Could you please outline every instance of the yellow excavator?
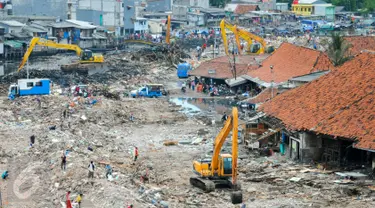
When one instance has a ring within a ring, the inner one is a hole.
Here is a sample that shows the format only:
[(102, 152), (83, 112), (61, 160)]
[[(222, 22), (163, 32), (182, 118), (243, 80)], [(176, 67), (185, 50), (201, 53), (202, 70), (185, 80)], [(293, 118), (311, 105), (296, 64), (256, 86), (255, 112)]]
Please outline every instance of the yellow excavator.
[[(239, 38), (244, 39), (247, 43), (247, 47), (246, 52), (250, 54), (262, 54), (266, 51), (269, 53), (273, 52), (274, 48), (272, 46), (268, 47), (267, 48), (266, 43), (264, 39), (243, 29), (237, 28), (237, 26), (232, 24), (228, 22), (223, 19), (220, 24), (221, 32), (222, 36), (226, 54), (228, 55), (229, 54), (228, 49), (228, 44), (227, 40), (226, 29), (227, 29), (233, 32), (236, 40), (238, 50), (241, 55), (241, 46)], [(256, 43), (253, 42), (256, 41)]]
[(71, 50), (75, 51), (78, 57), (79, 55), (80, 59), (80, 63), (103, 63), (104, 59), (103, 55), (99, 54), (94, 54), (92, 51), (88, 50), (82, 50), (79, 46), (72, 44), (63, 44), (57, 43), (53, 41), (48, 40), (36, 37), (34, 37), (30, 42), (30, 44), (18, 68), (18, 72), (19, 71), (23, 68), (35, 46), (36, 45), (44, 46), (62, 49)]
[[(234, 190), (231, 194), (231, 199), (233, 204), (237, 204), (242, 203), (242, 194), (239, 183), (237, 181), (237, 169), (238, 147), (238, 111), (235, 106), (232, 110), (232, 116), (229, 116), (222, 129), (215, 139), (214, 144), (214, 148), (212, 158), (203, 159), (193, 162), (193, 172), (199, 176), (197, 177), (190, 177), (190, 184), (201, 189), (206, 192), (214, 191), (216, 186), (228, 186)], [(223, 145), (231, 130), (232, 130), (232, 154), (220, 153)]]

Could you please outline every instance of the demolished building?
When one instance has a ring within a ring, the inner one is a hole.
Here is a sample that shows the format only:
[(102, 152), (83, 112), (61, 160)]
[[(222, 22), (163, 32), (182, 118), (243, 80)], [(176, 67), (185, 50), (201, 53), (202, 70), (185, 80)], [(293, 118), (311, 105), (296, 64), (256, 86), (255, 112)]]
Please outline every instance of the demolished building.
[(374, 106), (375, 54), (363, 53), (335, 70), (310, 83), (288, 91), (263, 104), (259, 109), (266, 114), (265, 121), (268, 119), (277, 120), (284, 126), (280, 131), (279, 142), (285, 146), (287, 156), (293, 159), (304, 162), (321, 161), (326, 164), (337, 165), (368, 165), (372, 163), (372, 168), (375, 168), (375, 142), (374, 137), (375, 133)]

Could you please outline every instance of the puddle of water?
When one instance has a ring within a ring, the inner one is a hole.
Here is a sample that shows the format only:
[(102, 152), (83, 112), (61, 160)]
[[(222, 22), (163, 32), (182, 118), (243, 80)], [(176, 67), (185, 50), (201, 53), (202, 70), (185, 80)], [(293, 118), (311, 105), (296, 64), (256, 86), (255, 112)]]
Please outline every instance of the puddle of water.
[(181, 105), (182, 107), (181, 113), (182, 112), (188, 115), (200, 115), (202, 114), (213, 117), (217, 115), (221, 115), (225, 112), (231, 112), (232, 107), (236, 105), (238, 101), (232, 99), (220, 98), (173, 98), (169, 100), (169, 101), (176, 104), (177, 105)]

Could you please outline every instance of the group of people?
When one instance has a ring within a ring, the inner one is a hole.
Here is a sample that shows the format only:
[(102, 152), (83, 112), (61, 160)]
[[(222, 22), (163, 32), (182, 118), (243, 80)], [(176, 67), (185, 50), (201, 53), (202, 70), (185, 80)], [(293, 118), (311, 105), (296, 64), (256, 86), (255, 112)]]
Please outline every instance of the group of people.
[(186, 82), (186, 85), (184, 82), (182, 87), (187, 86), (190, 90), (203, 93), (208, 94), (211, 96), (218, 96), (219, 94), (219, 92), (218, 87), (213, 84), (209, 84), (201, 82), (197, 79), (192, 80), (188, 79)]
[[(73, 202), (77, 204), (78, 206), (78, 208), (81, 208), (81, 203), (83, 194), (81, 193), (79, 193)], [(72, 203), (70, 199), (70, 195), (71, 193), (69, 190), (66, 195), (66, 208), (72, 208)]]
[[(96, 169), (96, 167), (93, 161), (90, 161), (89, 165), (88, 166), (88, 176), (89, 180), (94, 178), (94, 173)], [(112, 178), (113, 168), (109, 165), (111, 164), (106, 164), (105, 169), (105, 175), (107, 179), (108, 179)], [(61, 170), (65, 171), (66, 170), (67, 156), (65, 151), (64, 151), (61, 157)], [(70, 199), (70, 191), (68, 191), (66, 197), (66, 208), (72, 208), (72, 203)], [(134, 147), (133, 161), (133, 165), (134, 165), (138, 158), (139, 154), (138, 147)], [(83, 194), (81, 192), (73, 202), (77, 203), (79, 208), (80, 208)], [(6, 171), (2, 174), (2, 178), (5, 179), (8, 177), (8, 171)], [(132, 206), (134, 205), (129, 205), (130, 208), (134, 207)]]

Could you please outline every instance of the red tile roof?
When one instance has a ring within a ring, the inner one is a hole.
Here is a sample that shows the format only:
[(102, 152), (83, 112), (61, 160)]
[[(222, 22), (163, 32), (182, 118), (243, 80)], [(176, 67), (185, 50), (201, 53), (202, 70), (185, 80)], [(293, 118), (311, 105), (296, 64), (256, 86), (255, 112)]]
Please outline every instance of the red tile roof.
[[(231, 66), (229, 62), (229, 56), (222, 56), (202, 63), (194, 70), (189, 72), (189, 75), (205, 77), (217, 79), (229, 79), (234, 77), (231, 71)], [(254, 69), (259, 68), (259, 63), (269, 55), (263, 55), (261, 56), (238, 56), (236, 59), (236, 63), (237, 77), (245, 74), (250, 70)], [(215, 73), (209, 73), (209, 70), (214, 70)]]
[(260, 109), (268, 114), (278, 118), (289, 128), (295, 130), (308, 130), (323, 134), (346, 138), (359, 141), (356, 147), (367, 149), (375, 149), (375, 54), (363, 53), (340, 67), (336, 70), (312, 82), (295, 89), (287, 91), (262, 105)]
[(345, 37), (345, 41), (346, 39), (352, 46), (350, 50), (352, 56), (353, 55), (358, 55), (362, 51), (366, 50), (370, 50), (375, 51), (375, 37), (369, 36), (353, 36), (351, 37)]
[(234, 11), (235, 14), (243, 14), (247, 13), (251, 11), (258, 11), (260, 10), (258, 6), (259, 5), (243, 5), (239, 4)]
[[(273, 77), (275, 83), (280, 83), (285, 82), (291, 78), (308, 74), (314, 72), (324, 70), (332, 69), (334, 68), (327, 55), (320, 51), (315, 50), (299, 46), (294, 45), (289, 43), (283, 43), (273, 54), (263, 61), (262, 65), (263, 66), (255, 70), (251, 70), (248, 75), (254, 78), (258, 78), (263, 81), (270, 83)], [(273, 76), (271, 73), (270, 66), (273, 65)]]

